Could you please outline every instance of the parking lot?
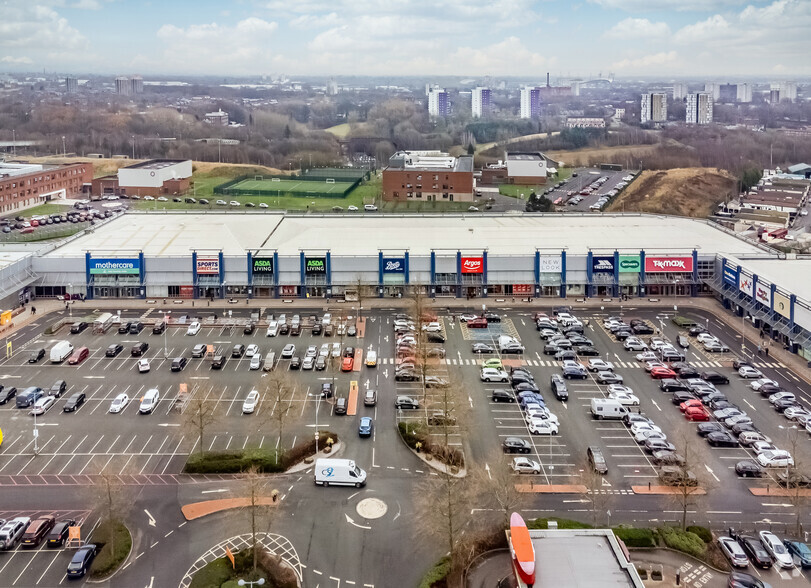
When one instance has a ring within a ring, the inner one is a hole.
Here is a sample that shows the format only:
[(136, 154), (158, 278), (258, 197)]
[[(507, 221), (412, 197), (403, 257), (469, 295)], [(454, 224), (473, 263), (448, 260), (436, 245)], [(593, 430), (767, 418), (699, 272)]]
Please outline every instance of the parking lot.
[[(635, 176), (635, 171), (614, 171), (589, 168), (576, 169), (577, 176), (569, 178), (567, 182), (558, 188), (554, 188), (546, 197), (554, 202), (561, 197), (561, 205), (565, 210), (583, 212), (589, 212), (591, 207), (600, 197), (617, 188), (617, 184), (629, 176)], [(587, 195), (580, 195), (581, 191), (601, 177), (608, 178), (601, 186)], [(581, 200), (576, 204), (569, 204), (570, 200), (578, 195)]]

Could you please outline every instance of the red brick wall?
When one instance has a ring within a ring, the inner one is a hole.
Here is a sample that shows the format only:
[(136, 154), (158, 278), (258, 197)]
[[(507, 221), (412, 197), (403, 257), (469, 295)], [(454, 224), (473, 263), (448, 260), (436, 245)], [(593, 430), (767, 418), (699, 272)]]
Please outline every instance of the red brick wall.
[[(453, 194), (453, 201), (465, 201), (473, 199), (473, 172), (465, 172), (413, 170), (385, 169), (383, 173), (383, 198), (387, 201), (429, 200), (428, 196), (432, 195), (436, 201), (450, 201), (450, 197), (444, 199), (443, 194)], [(418, 192), (422, 192), (422, 198), (415, 197)], [(407, 198), (410, 191), (414, 196)]]
[(81, 197), (83, 185), (92, 181), (93, 177), (93, 168), (91, 163), (68, 164), (23, 175), (0, 179), (0, 212), (9, 212), (41, 203), (40, 194), (46, 194), (64, 189), (68, 198)]

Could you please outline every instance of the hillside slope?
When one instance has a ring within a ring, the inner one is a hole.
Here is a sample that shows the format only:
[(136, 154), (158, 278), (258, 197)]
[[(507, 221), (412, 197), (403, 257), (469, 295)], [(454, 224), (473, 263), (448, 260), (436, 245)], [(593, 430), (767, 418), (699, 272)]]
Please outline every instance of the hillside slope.
[(631, 184), (605, 211), (610, 212), (630, 211), (668, 214), (702, 218), (707, 217), (716, 210), (717, 204), (736, 191), (736, 179), (726, 171), (713, 168), (677, 168), (668, 170), (643, 171)]

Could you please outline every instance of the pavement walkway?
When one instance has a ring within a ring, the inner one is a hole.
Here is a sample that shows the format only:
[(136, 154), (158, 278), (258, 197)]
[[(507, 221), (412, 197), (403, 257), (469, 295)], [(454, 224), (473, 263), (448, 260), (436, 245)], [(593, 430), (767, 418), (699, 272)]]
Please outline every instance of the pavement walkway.
[[(629, 551), (631, 560), (638, 570), (643, 569), (648, 572), (648, 578), (645, 582), (646, 586), (667, 588), (681, 586), (708, 588), (727, 588), (727, 574), (719, 572), (688, 555), (667, 549), (633, 550)], [(662, 571), (662, 581), (650, 580), (650, 571)]]

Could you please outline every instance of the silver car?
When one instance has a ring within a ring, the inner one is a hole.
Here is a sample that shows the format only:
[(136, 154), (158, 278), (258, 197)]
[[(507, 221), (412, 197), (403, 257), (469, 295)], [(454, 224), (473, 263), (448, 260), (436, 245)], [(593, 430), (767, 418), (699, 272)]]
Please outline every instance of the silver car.
[(29, 517), (16, 517), (5, 524), (0, 530), (0, 549), (7, 550), (13, 549), (21, 539), (26, 530), (30, 524), (31, 520)]

